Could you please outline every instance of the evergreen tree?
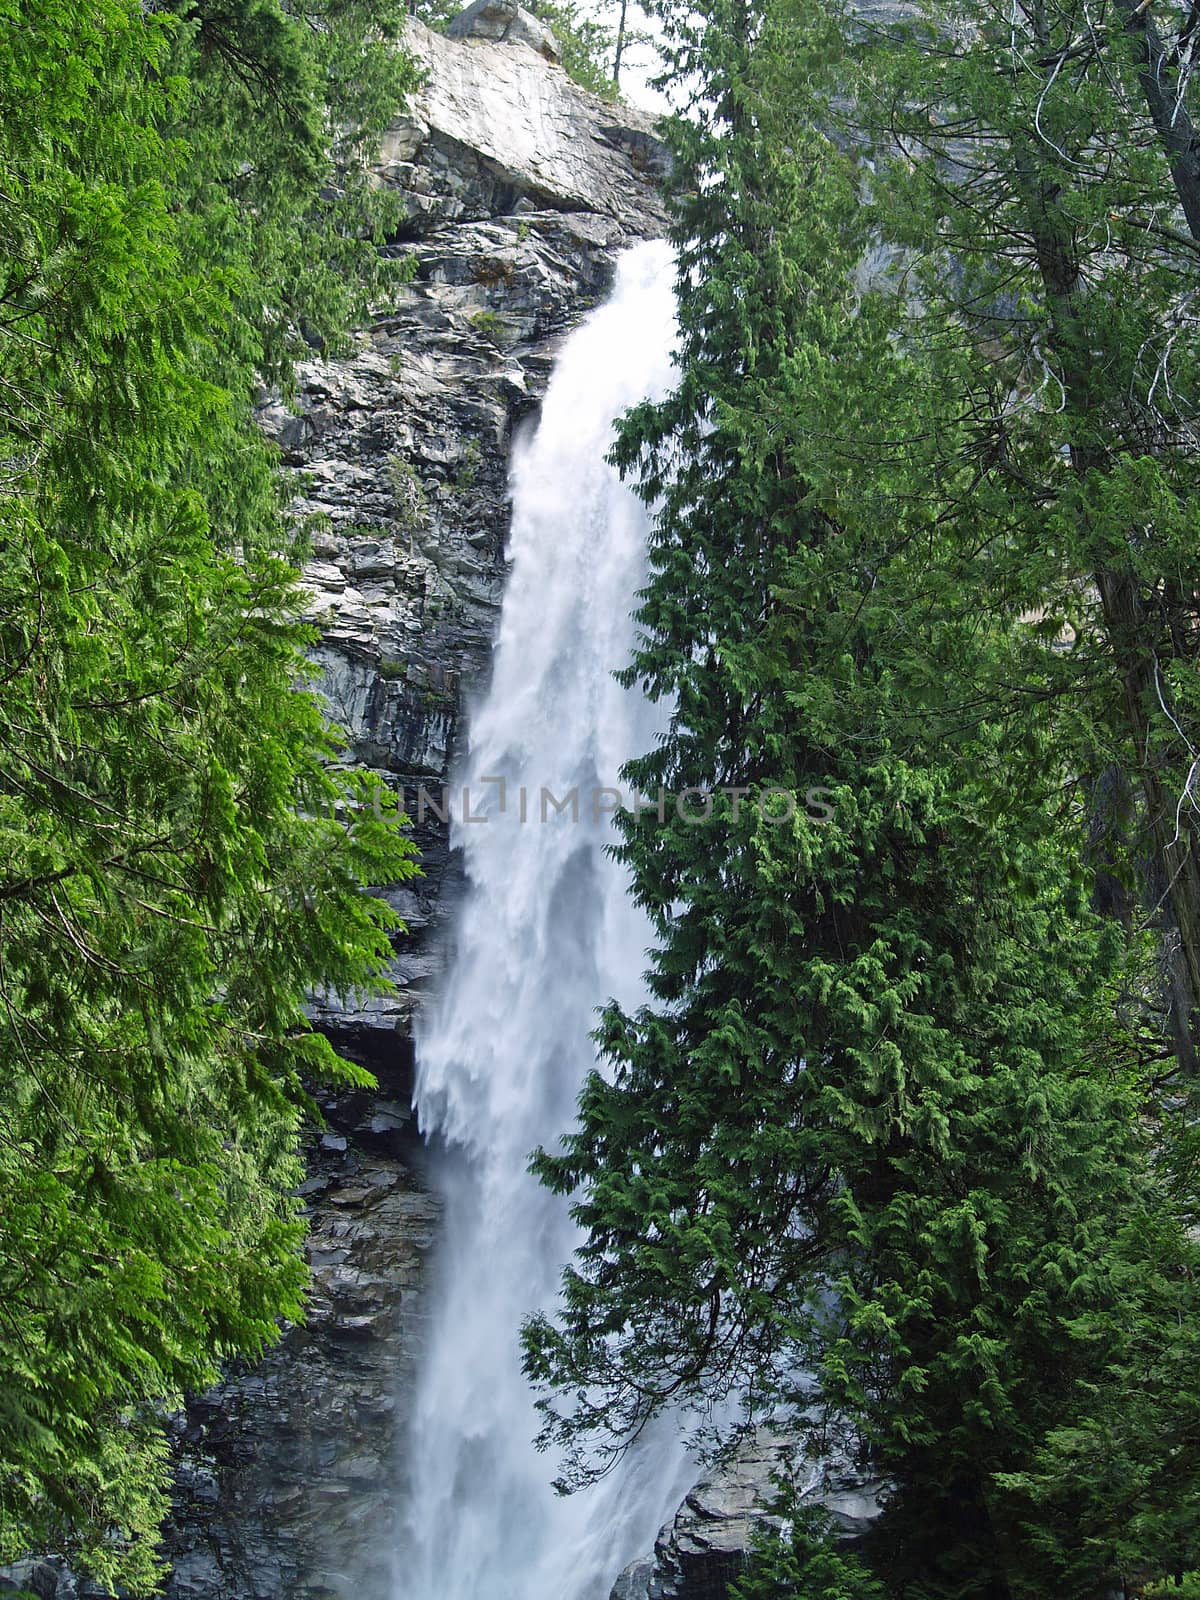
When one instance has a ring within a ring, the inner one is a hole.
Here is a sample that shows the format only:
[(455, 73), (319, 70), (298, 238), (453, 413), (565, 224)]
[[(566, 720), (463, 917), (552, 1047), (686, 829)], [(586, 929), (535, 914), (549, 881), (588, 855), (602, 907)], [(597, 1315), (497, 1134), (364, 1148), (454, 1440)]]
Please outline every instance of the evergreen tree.
[(387, 222), (356, 164), (412, 72), (384, 46), (399, 20), (374, 0), (292, 12), (270, 0), (157, 7), (112, 0), (89, 6), (8, 0), (0, 65), (0, 858), (0, 1437), (0, 1560), (34, 1547), (63, 1549), (103, 1582), (145, 1592), (155, 1583), (154, 1541), (169, 1485), (162, 1411), (214, 1379), (226, 1358), (259, 1352), (302, 1307), (305, 1278), (295, 1188), (304, 1081), (314, 1074), (363, 1081), (307, 1023), (307, 995), (379, 987), (396, 921), (363, 887), (412, 875), (412, 846), (337, 760), (339, 747), (307, 691), (296, 572), (303, 545), (283, 512), (287, 493), (250, 411), (263, 377), (286, 383), (305, 328), (334, 334), (369, 290), (372, 238)]
[[(684, 20), (668, 16), (675, 81), (696, 85), (688, 116), (673, 124), (682, 370), (675, 395), (628, 417), (617, 453), (657, 512), (640, 648), (626, 677), (674, 704), (668, 736), (626, 774), (644, 794), (701, 790), (714, 796), (708, 825), (630, 816), (622, 852), (655, 929), (650, 1006), (632, 1017), (610, 1007), (599, 1035), (610, 1071), (589, 1081), (563, 1154), (540, 1152), (535, 1169), (574, 1203), (585, 1232), (558, 1317), (527, 1329), (527, 1370), (545, 1389), (546, 1439), (568, 1450), (567, 1485), (599, 1472), (660, 1408), (734, 1393), (751, 1411), (807, 1413), (817, 1397), (853, 1421), (892, 1491), (875, 1552), (896, 1592), (927, 1597), (1094, 1596), (1120, 1557), (1167, 1569), (1179, 1531), (1145, 1523), (1120, 1549), (1114, 1501), (1054, 1536), (1054, 1513), (1020, 1476), (1071, 1427), (1089, 1431), (1123, 1357), (1155, 1327), (1164, 1303), (1124, 1298), (1148, 1240), (1180, 1266), (1192, 1259), (1179, 1208), (1156, 1186), (1138, 1086), (1110, 1012), (1126, 961), (1124, 931), (1092, 911), (1068, 716), (1087, 719), (1074, 668), (1054, 648), (1060, 621), (1032, 622), (1051, 564), (987, 467), (979, 405), (1007, 373), (983, 370), (951, 318), (915, 323), (909, 298), (863, 281), (881, 213), (862, 205), (861, 136), (831, 141), (840, 99), (860, 89), (838, 18), (805, 3), (714, 0)], [(1029, 427), (1029, 453), (1062, 461), (1054, 435)]]
[[(1186, 1075), (1196, 1077), (1200, 979), (1200, 817), (1195, 790), (1200, 752), (1200, 703), (1196, 695), (1200, 535), (1195, 519), (1195, 342), (1191, 307), (1196, 258), (1191, 226), (1188, 35), (1167, 50), (1143, 8), (1118, 7), (1101, 21), (1073, 2), (1008, 7), (972, 0), (951, 33), (941, 6), (879, 51), (864, 105), (878, 132), (880, 226), (922, 258), (915, 270), (936, 337), (958, 343), (959, 391), (974, 400), (980, 480), (960, 512), (973, 519), (987, 497), (997, 506), (1026, 601), (1073, 644), (1058, 666), (1060, 719), (1081, 773), (1106, 774), (1108, 798), (1096, 798), (1092, 843), (1125, 890), (1119, 907), (1127, 918), (1145, 917), (1158, 933), (1169, 1044)], [(956, 469), (939, 462), (934, 478)]]
[(772, 1508), (779, 1521), (758, 1531), (744, 1572), (729, 1589), (733, 1600), (776, 1600), (784, 1594), (802, 1600), (885, 1600), (885, 1590), (857, 1554), (838, 1548), (828, 1518), (824, 1519), (797, 1496), (794, 1484), (784, 1484)]

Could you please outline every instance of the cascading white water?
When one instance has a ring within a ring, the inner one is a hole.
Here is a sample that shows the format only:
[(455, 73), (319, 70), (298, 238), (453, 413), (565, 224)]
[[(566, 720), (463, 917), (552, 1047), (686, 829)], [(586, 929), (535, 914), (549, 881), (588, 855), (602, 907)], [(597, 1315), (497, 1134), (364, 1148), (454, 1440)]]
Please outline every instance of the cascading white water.
[[(577, 1093), (595, 1058), (589, 1037), (597, 1007), (612, 995), (628, 1005), (640, 999), (649, 929), (629, 898), (625, 873), (605, 853), (613, 834), (601, 788), (616, 786), (622, 761), (653, 744), (657, 715), (638, 693), (621, 690), (611, 675), (629, 659), (634, 637), (631, 610), (645, 571), (646, 511), (605, 462), (616, 416), (638, 400), (663, 394), (672, 382), (673, 264), (668, 246), (648, 243), (623, 256), (612, 297), (567, 342), (550, 383), (538, 429), (514, 454), (511, 567), (490, 691), (473, 718), (466, 770), (454, 784), (455, 841), (464, 851), (468, 888), (459, 912), (455, 952), (438, 1003), (419, 1031), (417, 1101), (422, 1130), (432, 1137), (446, 1207), (426, 1349), (406, 1451), (406, 1532), (396, 1566), (395, 1600), (601, 1600), (622, 1565), (651, 1546), (656, 1529), (687, 1487), (685, 1451), (668, 1428), (598, 1487), (564, 1500), (551, 1491), (554, 1464), (532, 1447), (537, 1415), (520, 1367), (519, 1327), (528, 1313), (551, 1306), (577, 1237), (563, 1201), (545, 1192), (527, 1172), (528, 1155), (540, 1143), (552, 1148), (573, 1123)], [(554, 806), (573, 790), (579, 790), (578, 816)]]

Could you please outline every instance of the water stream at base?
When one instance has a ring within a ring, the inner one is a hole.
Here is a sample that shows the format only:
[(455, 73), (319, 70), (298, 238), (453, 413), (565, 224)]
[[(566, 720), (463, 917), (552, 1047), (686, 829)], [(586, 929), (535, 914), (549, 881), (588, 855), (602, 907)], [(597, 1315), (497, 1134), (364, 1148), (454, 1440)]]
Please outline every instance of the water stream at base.
[[(472, 717), (468, 759), (454, 786), (455, 842), (464, 852), (468, 887), (459, 911), (454, 951), (440, 996), (418, 1033), (418, 1111), (446, 1208), (433, 1285), (431, 1323), (405, 1451), (405, 1532), (395, 1565), (395, 1600), (601, 1600), (624, 1563), (650, 1549), (657, 1528), (685, 1492), (690, 1476), (681, 1442), (666, 1427), (596, 1488), (564, 1500), (553, 1493), (554, 1462), (535, 1450), (536, 1415), (520, 1366), (518, 1328), (532, 1310), (550, 1307), (577, 1236), (564, 1204), (527, 1175), (528, 1154), (540, 1143), (553, 1147), (574, 1121), (576, 1096), (593, 1060), (594, 1009), (610, 996), (637, 1004), (650, 931), (628, 896), (626, 873), (604, 854), (612, 825), (592, 791), (618, 785), (621, 762), (653, 744), (660, 714), (611, 677), (628, 659), (635, 634), (630, 613), (645, 573), (646, 513), (605, 462), (614, 418), (633, 402), (663, 395), (672, 383), (673, 262), (667, 245), (646, 243), (622, 256), (612, 296), (565, 342), (534, 434), (514, 451), (511, 567), (489, 692)], [(577, 788), (580, 808), (557, 813), (542, 791), (559, 801)], [(464, 787), (469, 793), (474, 823), (462, 821)]]

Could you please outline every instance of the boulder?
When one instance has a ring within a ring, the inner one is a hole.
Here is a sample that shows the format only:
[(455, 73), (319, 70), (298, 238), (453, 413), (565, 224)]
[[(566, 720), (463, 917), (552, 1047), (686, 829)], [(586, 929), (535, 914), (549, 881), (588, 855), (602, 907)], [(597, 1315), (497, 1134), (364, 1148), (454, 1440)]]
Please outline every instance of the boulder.
[(472, 4), (452, 20), (446, 31), (448, 37), (458, 39), (481, 39), (493, 42), (522, 45), (533, 50), (550, 62), (557, 64), (560, 58), (559, 48), (552, 32), (536, 17), (523, 9), (513, 0), (475, 0)]
[(60, 1556), (45, 1559), (27, 1559), (0, 1568), (0, 1597), (9, 1594), (32, 1595), (38, 1600), (78, 1600), (78, 1581)]
[[(378, 167), (379, 178), (405, 191), (409, 232), (420, 233), (450, 221), (476, 221), (514, 214), (523, 200), (534, 209), (589, 213), (623, 223), (633, 237), (661, 235), (666, 224), (657, 182), (668, 160), (652, 115), (587, 93), (549, 60), (543, 48), (512, 48), (542, 24), (513, 8), (520, 39), (475, 33), (463, 39), (435, 33), (413, 18), (408, 22), (406, 45), (425, 70), (427, 79), (385, 137)], [(489, 0), (468, 10), (460, 21), (479, 11), (479, 25), (490, 30), (486, 16), (513, 6), (511, 0)]]
[(760, 1426), (747, 1435), (725, 1461), (711, 1470), (688, 1494), (676, 1515), (659, 1533), (653, 1556), (633, 1562), (618, 1576), (609, 1600), (722, 1600), (730, 1584), (743, 1570), (757, 1530), (777, 1523), (767, 1508), (776, 1496), (776, 1479), (791, 1480), (804, 1504), (824, 1508), (838, 1537), (854, 1544), (866, 1535), (880, 1511), (881, 1483), (864, 1475), (838, 1447), (820, 1452), (798, 1436)]

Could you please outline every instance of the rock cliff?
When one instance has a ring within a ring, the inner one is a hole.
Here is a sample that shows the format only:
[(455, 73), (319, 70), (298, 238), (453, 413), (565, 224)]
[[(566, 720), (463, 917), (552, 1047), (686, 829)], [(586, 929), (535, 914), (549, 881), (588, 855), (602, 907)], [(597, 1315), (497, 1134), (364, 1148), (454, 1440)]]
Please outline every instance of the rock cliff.
[[(538, 405), (562, 333), (607, 290), (616, 251), (635, 238), (660, 235), (664, 221), (655, 180), (664, 160), (648, 117), (584, 93), (564, 76), (547, 32), (508, 0), (478, 0), (447, 39), (411, 22), (408, 43), (425, 67), (426, 83), (385, 139), (376, 178), (402, 191), (408, 217), (389, 251), (412, 262), (413, 276), (376, 315), (345, 360), (312, 359), (302, 370), (298, 407), (265, 400), (261, 420), (298, 476), (301, 509), (323, 518), (306, 581), (321, 640), (314, 653), (319, 687), (348, 740), (347, 757), (406, 794), (411, 812), (418, 783), (436, 796), (455, 758), (464, 704), (486, 674), (504, 579), (508, 457), (513, 428)], [(416, 829), (425, 876), (400, 891), (386, 890), (411, 930), (395, 943), (395, 997), (354, 1011), (329, 1000), (318, 1016), (342, 1049), (378, 1074), (379, 1093), (326, 1097), (327, 1130), (314, 1136), (304, 1197), (311, 1209), (310, 1257), (316, 1282), (309, 1317), (259, 1366), (193, 1402), (175, 1424), (180, 1486), (168, 1543), (171, 1600), (390, 1600), (396, 1444), (421, 1326), (420, 1266), (436, 1230), (436, 1205), (420, 1184), (420, 1147), (410, 1126), (411, 1020), (438, 965), (439, 933), (453, 898), (454, 872), (445, 825), (431, 806)]]

